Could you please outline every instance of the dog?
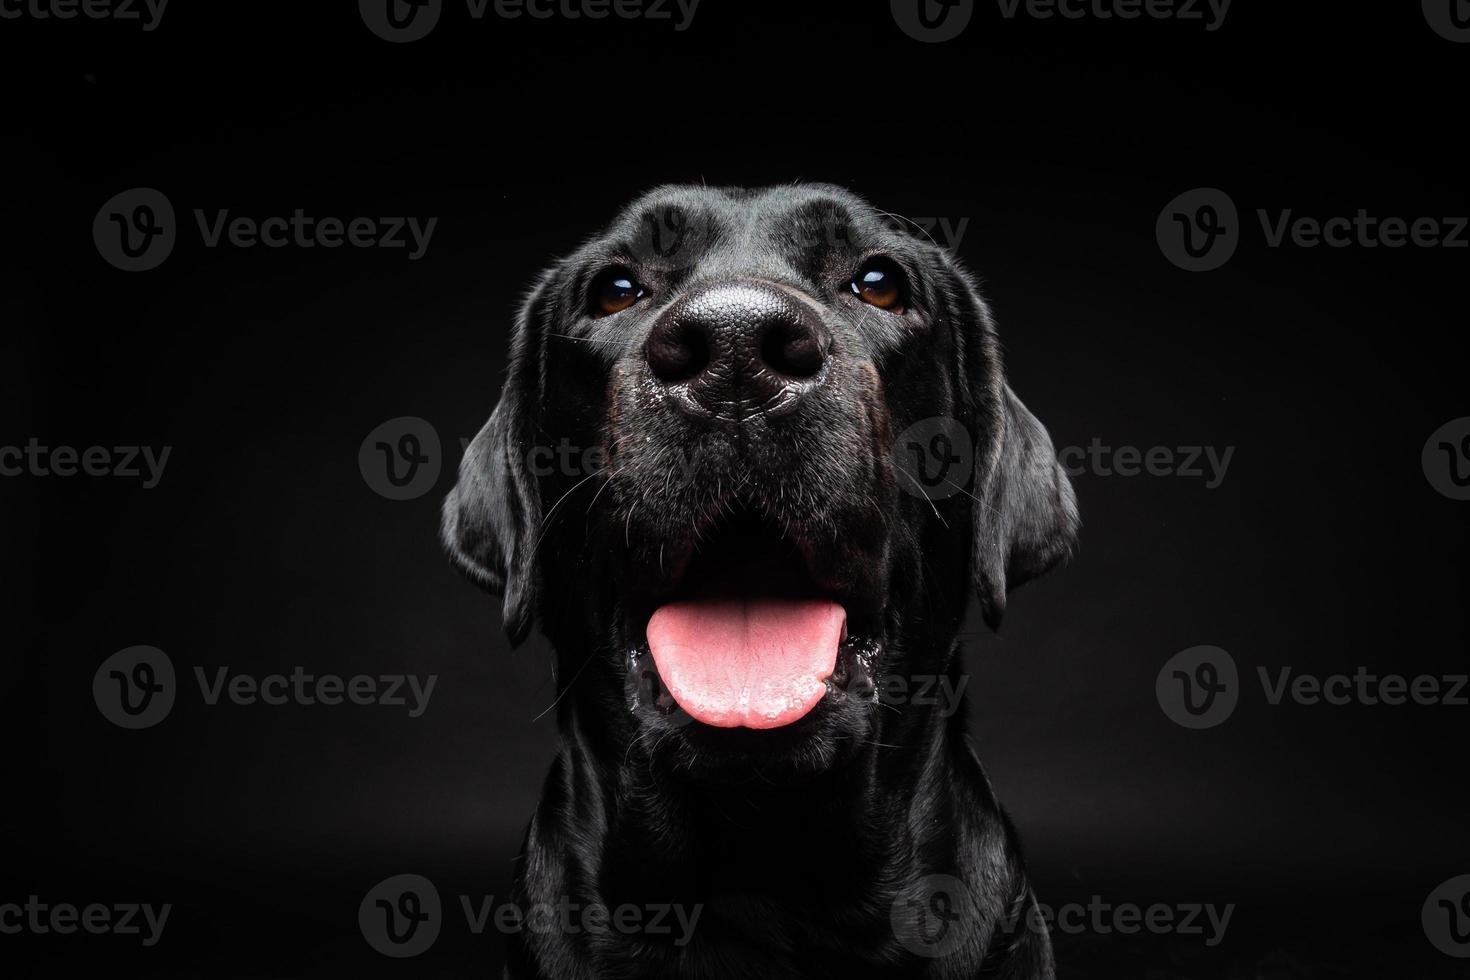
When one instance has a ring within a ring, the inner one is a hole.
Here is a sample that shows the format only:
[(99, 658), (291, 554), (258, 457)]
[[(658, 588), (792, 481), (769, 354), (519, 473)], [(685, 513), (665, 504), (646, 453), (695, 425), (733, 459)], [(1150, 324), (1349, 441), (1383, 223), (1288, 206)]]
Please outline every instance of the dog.
[(514, 646), (538, 624), (556, 652), (558, 750), (525, 839), (512, 891), (518, 909), (561, 909), (557, 921), (510, 935), (508, 978), (1054, 977), (1053, 955), (1012, 829), (966, 736), (964, 714), (884, 694), (928, 676), (959, 682), (958, 634), (972, 590), (990, 627), (998, 628), (1010, 590), (1071, 557), (1080, 525), (1073, 491), (1044, 428), (1006, 384), (993, 319), (972, 278), (952, 255), (839, 186), (798, 185), (761, 189), (667, 186), (643, 195), (593, 238), (543, 273), (518, 312), (500, 402), (469, 447), (443, 509), (442, 537), (454, 564), (503, 601), (503, 623)]

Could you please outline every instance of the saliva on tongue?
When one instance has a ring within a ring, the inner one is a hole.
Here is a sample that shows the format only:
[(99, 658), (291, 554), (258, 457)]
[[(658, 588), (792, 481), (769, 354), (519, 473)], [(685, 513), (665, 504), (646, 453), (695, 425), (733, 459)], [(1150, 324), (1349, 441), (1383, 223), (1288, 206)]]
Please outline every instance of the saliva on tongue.
[(718, 728), (772, 729), (791, 724), (809, 713), (825, 695), (825, 681), (835, 670), (838, 647), (844, 637), (846, 614), (841, 604), (822, 599), (800, 599), (726, 594), (671, 602), (656, 609), (645, 629), (651, 655), (674, 701), (695, 720)]

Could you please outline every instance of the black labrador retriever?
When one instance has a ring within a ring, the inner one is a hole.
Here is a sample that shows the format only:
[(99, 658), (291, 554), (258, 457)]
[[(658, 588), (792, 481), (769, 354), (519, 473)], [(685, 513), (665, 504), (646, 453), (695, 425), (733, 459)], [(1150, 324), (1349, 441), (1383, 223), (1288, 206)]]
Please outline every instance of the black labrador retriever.
[(1001, 619), (1009, 590), (1070, 556), (1079, 526), (1073, 493), (1044, 428), (1007, 387), (988, 306), (955, 258), (840, 187), (802, 185), (759, 190), (669, 187), (651, 192), (539, 280), (515, 324), (508, 376), (496, 410), (469, 448), (444, 509), (444, 537), (456, 565), (503, 599), (504, 624), (516, 644), (539, 622), (557, 654), (559, 751), (526, 838), (513, 893), (520, 910), (557, 910), (512, 935), (508, 978), (1053, 977), (1051, 948), (1010, 826), (965, 735), (964, 715), (909, 696), (924, 677), (959, 679), (958, 633), (972, 586), (992, 627)]

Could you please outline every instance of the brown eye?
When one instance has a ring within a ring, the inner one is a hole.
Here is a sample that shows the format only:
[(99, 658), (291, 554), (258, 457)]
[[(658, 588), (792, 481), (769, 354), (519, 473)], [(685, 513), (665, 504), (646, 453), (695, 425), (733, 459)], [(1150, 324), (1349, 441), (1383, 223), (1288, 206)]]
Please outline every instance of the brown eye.
[(594, 315), (611, 315), (629, 308), (645, 295), (643, 288), (628, 270), (614, 268), (601, 273), (593, 284), (592, 293)]
[(902, 273), (894, 263), (886, 259), (873, 259), (865, 265), (851, 284), (852, 291), (865, 303), (896, 314), (903, 314), (905, 307), (905, 289)]

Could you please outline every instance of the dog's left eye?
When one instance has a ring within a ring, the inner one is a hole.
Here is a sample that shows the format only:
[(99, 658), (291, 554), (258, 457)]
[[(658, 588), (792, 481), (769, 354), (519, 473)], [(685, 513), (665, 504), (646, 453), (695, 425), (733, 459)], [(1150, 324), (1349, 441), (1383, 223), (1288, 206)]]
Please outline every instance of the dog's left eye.
[(614, 268), (602, 272), (594, 282), (592, 288), (593, 312), (597, 315), (611, 315), (629, 308), (645, 295), (645, 291), (633, 275), (625, 269)]
[(852, 290), (863, 302), (895, 314), (902, 314), (905, 310), (905, 285), (902, 271), (890, 259), (877, 258), (866, 263), (851, 283)]

